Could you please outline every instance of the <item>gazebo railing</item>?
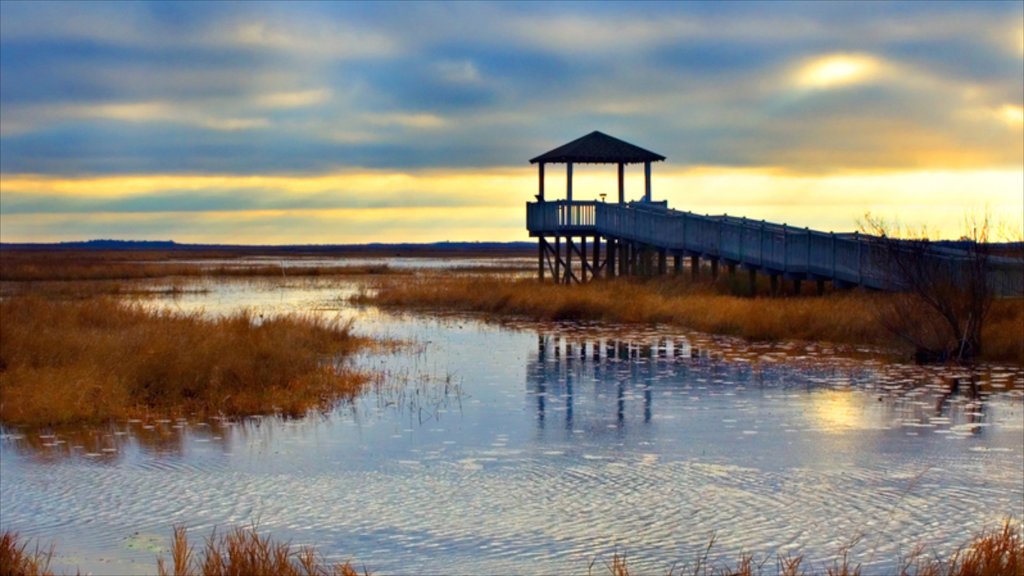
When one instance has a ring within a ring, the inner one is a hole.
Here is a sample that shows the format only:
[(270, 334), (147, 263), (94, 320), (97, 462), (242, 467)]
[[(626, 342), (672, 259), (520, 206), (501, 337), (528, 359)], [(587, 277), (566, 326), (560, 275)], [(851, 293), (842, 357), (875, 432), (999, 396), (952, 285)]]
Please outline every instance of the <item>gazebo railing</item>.
[(531, 234), (566, 234), (571, 233), (580, 234), (585, 233), (589, 234), (594, 233), (597, 216), (597, 201), (575, 201), (571, 202), (562, 200), (547, 202), (536, 202), (527, 204), (527, 227)]

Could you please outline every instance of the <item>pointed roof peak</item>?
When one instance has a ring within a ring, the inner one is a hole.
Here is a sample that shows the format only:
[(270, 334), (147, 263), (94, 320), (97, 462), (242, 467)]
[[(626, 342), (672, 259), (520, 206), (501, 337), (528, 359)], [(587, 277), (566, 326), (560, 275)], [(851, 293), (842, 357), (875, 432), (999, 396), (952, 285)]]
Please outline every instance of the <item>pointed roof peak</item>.
[(541, 163), (640, 163), (666, 160), (664, 156), (650, 151), (595, 130), (588, 134), (534, 158), (530, 160), (530, 164)]

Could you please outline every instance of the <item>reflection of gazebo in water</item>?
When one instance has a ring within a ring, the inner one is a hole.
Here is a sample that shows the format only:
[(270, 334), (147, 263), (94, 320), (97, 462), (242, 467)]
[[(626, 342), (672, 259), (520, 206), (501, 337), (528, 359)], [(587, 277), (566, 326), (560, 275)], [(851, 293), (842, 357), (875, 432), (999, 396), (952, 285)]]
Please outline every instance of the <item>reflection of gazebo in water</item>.
[[(622, 339), (617, 336), (575, 337), (559, 333), (538, 333), (538, 349), (528, 360), (526, 367), (527, 395), (535, 405), (538, 427), (546, 429), (548, 413), (553, 412), (564, 416), (564, 429), (570, 432), (581, 430), (592, 434), (621, 433), (626, 430), (627, 420), (642, 426), (651, 424), (653, 409), (653, 389), (664, 386), (671, 389), (681, 384), (678, 380), (661, 381), (666, 370), (679, 374), (694, 372), (712, 378), (724, 365), (709, 362), (708, 353), (695, 348), (685, 337), (632, 338)], [(746, 376), (733, 378), (739, 382)]]
[[(616, 251), (623, 251), (614, 238), (607, 238), (603, 258), (601, 248), (601, 236), (593, 232), (596, 216), (596, 202), (573, 202), (573, 164), (616, 164), (618, 168), (618, 204), (625, 204), (625, 164), (643, 164), (645, 179), (643, 203), (651, 203), (651, 163), (665, 160), (664, 156), (596, 131), (530, 160), (530, 164), (537, 164), (539, 169), (539, 189), (536, 197), (538, 205), (557, 204), (557, 212), (543, 211), (544, 218), (554, 215), (556, 220), (531, 226), (531, 234), (539, 238), (538, 263), (540, 278), (544, 278), (545, 264), (557, 282), (585, 281), (588, 275), (596, 278), (604, 268), (611, 272), (615, 269)], [(545, 197), (545, 168), (546, 164), (566, 164), (566, 197), (564, 201), (548, 202)], [(577, 277), (572, 265), (574, 253), (580, 264)], [(587, 234), (592, 235), (591, 252), (588, 255)], [(547, 230), (554, 233), (553, 245), (547, 238)], [(619, 254), (619, 260), (623, 259), (626, 254)], [(564, 252), (562, 246), (562, 237), (565, 241)]]

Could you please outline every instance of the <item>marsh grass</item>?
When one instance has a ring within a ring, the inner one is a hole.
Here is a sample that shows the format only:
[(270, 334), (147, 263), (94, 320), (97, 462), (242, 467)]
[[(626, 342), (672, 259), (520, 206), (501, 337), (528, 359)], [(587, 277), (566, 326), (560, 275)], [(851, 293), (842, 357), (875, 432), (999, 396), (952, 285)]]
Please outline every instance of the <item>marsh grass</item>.
[(186, 530), (181, 526), (175, 527), (171, 547), (172, 568), (170, 572), (162, 556), (157, 558), (158, 574), (164, 576), (359, 576), (349, 562), (335, 563), (327, 561), (311, 547), (303, 546), (295, 548), (288, 543), (275, 542), (269, 535), (259, 535), (256, 525), (249, 527), (238, 527), (220, 535), (215, 532), (206, 540), (201, 552), (196, 553), (188, 541)]
[[(841, 344), (886, 346), (905, 354), (909, 349), (879, 321), (878, 314), (889, 294), (858, 292), (835, 292), (825, 296), (778, 297), (743, 297), (720, 293), (714, 286), (669, 278), (641, 279), (625, 278), (568, 286), (538, 283), (535, 279), (515, 279), (498, 276), (476, 276), (432, 274), (398, 280), (385, 277), (379, 279), (353, 299), (358, 303), (408, 308), (472, 311), (494, 316), (513, 315), (539, 320), (589, 320), (651, 324), (662, 323), (683, 326), (705, 332), (738, 336), (753, 340), (793, 340), (824, 341)], [(985, 340), (983, 359), (1024, 363), (1024, 342), (1020, 337), (1020, 326), (1024, 319), (1024, 299), (997, 301), (983, 333)]]
[(314, 316), (259, 317), (247, 312), (211, 319), (199, 313), (176, 313), (146, 309), (143, 305), (106, 298), (90, 298), (72, 301), (20, 295), (0, 301), (0, 419), (5, 425), (44, 426), (102, 423), (134, 417), (208, 415), (236, 416), (269, 413), (297, 416), (315, 408), (327, 409), (341, 398), (357, 393), (367, 377), (348, 368), (343, 358), (370, 342), (352, 335), (349, 327)]
[[(917, 546), (910, 556), (902, 559), (894, 576), (1024, 576), (1024, 543), (1019, 523), (1007, 518), (1000, 527), (979, 532), (964, 546), (945, 558), (924, 555), (924, 546)], [(811, 566), (802, 555), (777, 555), (773, 564), (766, 558), (759, 561), (751, 554), (742, 554), (736, 564), (708, 562), (708, 556), (716, 539), (712, 536), (708, 544), (693, 564), (673, 565), (664, 572), (669, 576), (764, 576), (770, 574), (781, 576), (807, 576), (819, 574), (830, 576), (860, 576), (865, 573), (860, 563), (855, 561), (850, 552), (857, 539), (841, 548), (837, 557), (828, 564)], [(637, 573), (630, 569), (626, 554), (616, 551), (610, 561), (604, 561), (604, 566), (610, 576), (630, 576)], [(592, 576), (595, 560), (588, 571)], [(765, 570), (770, 565), (774, 570)]]
[(40, 550), (37, 543), (30, 552), (28, 540), (22, 540), (16, 532), (5, 531), (0, 534), (0, 576), (52, 576), (53, 574), (49, 567), (54, 551), (54, 545), (45, 550)]
[(195, 263), (183, 263), (161, 262), (156, 263), (140, 262), (107, 261), (100, 259), (86, 259), (78, 261), (59, 259), (10, 260), (5, 258), (0, 269), (0, 280), (14, 282), (69, 282), (115, 280), (131, 280), (176, 277), (308, 277), (395, 274), (400, 272), (392, 270), (386, 265), (293, 266), (240, 264), (211, 266)]
[[(239, 527), (219, 535), (214, 531), (199, 552), (189, 544), (185, 527), (175, 526), (170, 548), (170, 568), (162, 556), (157, 558), (158, 573), (162, 576), (253, 576), (268, 575), (297, 576), (359, 576), (350, 562), (330, 562), (310, 546), (293, 547), (290, 543), (275, 542), (269, 535), (260, 535), (256, 525)], [(906, 557), (900, 559), (895, 576), (1024, 576), (1024, 544), (1020, 522), (1008, 518), (998, 527), (976, 533), (971, 540), (946, 558), (924, 554), (925, 546), (919, 545)], [(664, 571), (667, 576), (808, 576), (812, 574), (825, 574), (829, 576), (859, 576), (864, 573), (862, 566), (850, 554), (852, 543), (842, 547), (834, 561), (821, 565), (810, 565), (802, 555), (777, 555), (772, 563), (769, 557), (759, 560), (750, 554), (742, 553), (734, 564), (709, 562), (708, 558), (716, 542), (713, 535), (692, 564), (674, 564)], [(53, 547), (42, 553), (38, 547), (27, 553), (28, 541), (20, 541), (18, 534), (8, 531), (0, 534), (0, 576), (50, 576), (49, 564)], [(606, 572), (614, 576), (629, 576), (640, 573), (631, 569), (626, 552), (615, 551), (610, 560), (602, 561), (598, 574)], [(599, 561), (596, 557), (589, 564), (587, 574), (592, 576)]]

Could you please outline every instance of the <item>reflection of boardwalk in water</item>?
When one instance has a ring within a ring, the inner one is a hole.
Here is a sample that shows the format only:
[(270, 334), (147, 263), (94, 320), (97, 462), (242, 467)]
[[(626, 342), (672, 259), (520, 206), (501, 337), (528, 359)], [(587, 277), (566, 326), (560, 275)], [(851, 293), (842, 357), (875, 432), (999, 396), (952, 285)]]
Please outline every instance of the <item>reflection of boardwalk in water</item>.
[(536, 352), (532, 355), (527, 368), (528, 392), (535, 402), (538, 427), (558, 426), (553, 422), (555, 414), (567, 431), (621, 430), (630, 425), (646, 426), (651, 424), (656, 394), (671, 393), (674, 384), (685, 378), (701, 384), (724, 380), (740, 383), (749, 381), (752, 372), (748, 366), (730, 366), (713, 360), (706, 352), (693, 347), (686, 338), (628, 339), (601, 338), (587, 339), (565, 337), (559, 334), (539, 334)]
[(944, 376), (918, 368), (880, 365), (868, 366), (834, 358), (797, 356), (785, 362), (767, 353), (761, 360), (754, 361), (700, 348), (690, 338), (635, 334), (625, 337), (539, 332), (535, 350), (530, 354), (526, 368), (528, 410), (534, 414), (539, 431), (607, 437), (656, 435), (652, 429), (660, 418), (688, 417), (685, 411), (725, 408), (739, 413), (725, 416), (729, 422), (743, 422), (743, 411), (761, 400), (782, 401), (795, 393), (852, 392), (868, 393), (882, 405), (886, 427), (901, 435), (901, 429), (924, 425), (937, 418), (970, 427), (984, 421), (985, 393), (979, 393), (978, 375), (952, 374)]

